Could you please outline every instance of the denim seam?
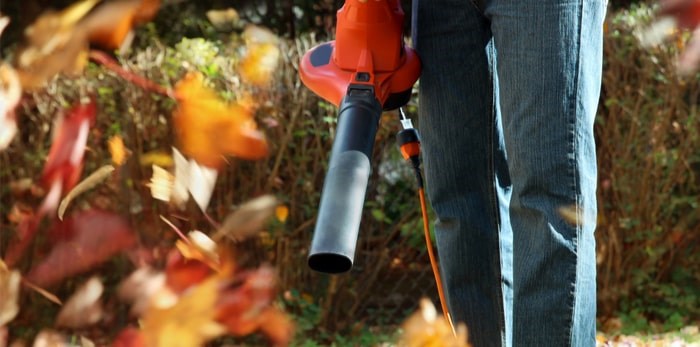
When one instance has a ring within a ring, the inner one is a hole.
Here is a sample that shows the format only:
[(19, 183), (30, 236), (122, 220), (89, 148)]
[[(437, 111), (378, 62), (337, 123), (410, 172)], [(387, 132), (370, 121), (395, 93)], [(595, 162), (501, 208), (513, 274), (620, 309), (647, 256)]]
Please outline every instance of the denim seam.
[(469, 1), (474, 8), (481, 14), (482, 14), (483, 16), (484, 12), (482, 7), (484, 7), (478, 3), (477, 0), (469, 0)]
[[(492, 222), (494, 223), (496, 234), (496, 244), (497, 256), (498, 276), (496, 277), (498, 292), (494, 299), (498, 306), (499, 312), (499, 328), (501, 332), (501, 345), (505, 347), (506, 341), (505, 320), (504, 293), (502, 286), (503, 268), (501, 249), (500, 233), (501, 227), (500, 210), (498, 198), (494, 156), (496, 152), (494, 141), (496, 140), (494, 134), (497, 125), (495, 120), (496, 116), (496, 97), (494, 80), (497, 73), (496, 66), (491, 65), (490, 81), (491, 83), (491, 111), (489, 119), (490, 123), (490, 127), (488, 143), (490, 147), (488, 156), (489, 160), (488, 167), (489, 174), (492, 184), (489, 196), (490, 198), (492, 213)], [(495, 61), (494, 47), (490, 47), (488, 53), (492, 65)]]
[[(577, 150), (579, 145), (577, 139), (575, 130), (578, 119), (578, 105), (579, 101), (581, 69), (581, 51), (583, 31), (584, 0), (579, 2), (578, 25), (578, 29), (576, 41), (576, 60), (574, 80), (573, 83), (574, 91), (573, 100), (571, 105), (572, 117), (570, 124), (569, 134), (571, 137), (570, 142), (570, 150), (573, 155), (571, 160), (573, 164), (569, 166), (572, 171), (570, 174), (573, 180), (573, 193), (576, 215), (580, 217), (580, 197), (578, 193), (580, 184), (577, 174), (578, 170), (578, 165)], [(576, 314), (576, 292), (578, 277), (577, 261), (574, 261), (573, 277), (573, 282), (571, 285), (571, 296), (573, 300), (571, 304), (571, 314), (569, 318), (568, 329), (568, 335), (569, 345), (573, 346), (574, 340), (574, 327), (571, 325), (574, 323)], [(581, 227), (578, 220), (574, 228), (576, 233), (573, 237), (573, 249), (578, 259), (578, 240)]]

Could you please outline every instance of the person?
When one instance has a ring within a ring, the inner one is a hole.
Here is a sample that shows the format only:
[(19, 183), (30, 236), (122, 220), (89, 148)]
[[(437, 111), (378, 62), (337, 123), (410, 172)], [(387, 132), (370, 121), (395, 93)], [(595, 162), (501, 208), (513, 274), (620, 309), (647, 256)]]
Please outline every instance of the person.
[(603, 0), (413, 0), (413, 44), (421, 59), (423, 68), (419, 84), (419, 127), (422, 137), (427, 194), (436, 215), (435, 232), (441, 272), (449, 309), (454, 322), (465, 322), (469, 330), (469, 342), (474, 346), (595, 346), (596, 286), (595, 239), (597, 167), (593, 128), (601, 85), (603, 24), (607, 3)]

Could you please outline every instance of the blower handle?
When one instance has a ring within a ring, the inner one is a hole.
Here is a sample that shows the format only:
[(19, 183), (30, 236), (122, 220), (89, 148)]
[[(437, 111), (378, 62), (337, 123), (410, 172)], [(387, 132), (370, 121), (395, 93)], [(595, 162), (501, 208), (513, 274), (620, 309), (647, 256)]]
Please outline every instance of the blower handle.
[(308, 260), (309, 267), (316, 271), (335, 274), (346, 272), (352, 268), (365, 196), (371, 169), (370, 160), (380, 117), (382, 112), (382, 106), (376, 98), (373, 87), (366, 85), (350, 85), (346, 95), (339, 104), (338, 121), (328, 169), (323, 188), (321, 201)]

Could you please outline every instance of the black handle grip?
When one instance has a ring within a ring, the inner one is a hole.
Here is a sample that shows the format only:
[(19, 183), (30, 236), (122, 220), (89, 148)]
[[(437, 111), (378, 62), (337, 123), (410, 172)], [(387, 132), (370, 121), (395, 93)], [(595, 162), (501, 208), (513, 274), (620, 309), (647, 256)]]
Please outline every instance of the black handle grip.
[(342, 273), (350, 270), (353, 264), (364, 200), (371, 169), (370, 161), (382, 107), (376, 99), (372, 89), (360, 86), (356, 87), (351, 86), (339, 107), (337, 127), (327, 174), (324, 183), (318, 215), (308, 261), (309, 267), (316, 271), (327, 273)]

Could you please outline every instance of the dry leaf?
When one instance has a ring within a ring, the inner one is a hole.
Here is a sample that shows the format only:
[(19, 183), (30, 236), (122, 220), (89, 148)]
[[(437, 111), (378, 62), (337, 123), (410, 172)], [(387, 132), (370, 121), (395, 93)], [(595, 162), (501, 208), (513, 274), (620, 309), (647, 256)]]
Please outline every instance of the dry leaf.
[(216, 243), (205, 234), (200, 231), (195, 230), (188, 233), (187, 237), (190, 242), (185, 242), (179, 239), (176, 243), (176, 247), (186, 259), (195, 259), (204, 262), (215, 270), (219, 269), (220, 259), (218, 252)]
[(222, 326), (215, 322), (216, 307), (215, 306), (218, 295), (219, 280), (214, 277), (203, 282), (182, 295), (177, 303), (173, 307), (163, 308), (151, 306), (145, 314), (142, 320), (142, 331), (147, 345), (154, 347), (186, 347), (201, 346), (208, 341), (223, 334), (225, 330)]
[(112, 165), (104, 165), (78, 184), (63, 198), (58, 208), (58, 218), (62, 220), (65, 211), (69, 203), (78, 196), (93, 188), (110, 176), (115, 169)]
[(8, 65), (0, 62), (0, 151), (4, 150), (11, 142), (17, 132), (16, 116), (14, 111), (19, 103), (22, 92), (19, 77), (14, 69)]
[(46, 11), (30, 26), (25, 31), (26, 46), (18, 52), (17, 67), (22, 86), (27, 89), (34, 89), (42, 87), (48, 79), (61, 72), (74, 73), (81, 71), (87, 60), (86, 52), (88, 48), (86, 32), (78, 27), (78, 23), (100, 0), (84, 0), (74, 4), (60, 12)]
[(420, 302), (420, 309), (409, 317), (402, 325), (402, 333), (397, 346), (406, 347), (424, 347), (433, 346), (456, 347), (468, 347), (466, 326), (462, 323), (457, 326), (455, 332), (453, 332), (449, 322), (446, 321), (444, 317), (438, 315), (434, 306), (430, 300), (423, 298)]
[(218, 240), (223, 236), (236, 240), (242, 240), (256, 234), (262, 230), (264, 224), (273, 213), (277, 205), (277, 199), (271, 195), (265, 195), (249, 201), (240, 206), (235, 212), (226, 217), (222, 225), (213, 238), (214, 240)]
[(108, 142), (108, 149), (111, 155), (112, 163), (116, 166), (121, 166), (125, 162), (128, 155), (128, 151), (125, 146), (123, 140), (120, 136), (117, 135), (110, 138)]
[(181, 293), (195, 286), (211, 276), (215, 270), (208, 264), (197, 259), (188, 259), (178, 250), (172, 250), (168, 255), (166, 262), (166, 268), (165, 270), (167, 287), (177, 293)]
[(59, 313), (56, 322), (56, 326), (61, 327), (75, 329), (83, 328), (87, 326), (92, 325), (100, 321), (103, 315), (103, 309), (100, 302), (100, 298), (104, 290), (102, 282), (96, 277), (91, 277), (89, 280), (76, 290), (74, 294), (68, 300)]
[(153, 163), (152, 168), (153, 174), (151, 178), (150, 183), (146, 184), (150, 189), (153, 198), (161, 201), (170, 202), (173, 190), (174, 178), (175, 177), (166, 170), (154, 164)]
[(278, 38), (270, 31), (264, 28), (252, 25), (248, 25), (244, 31), (243, 36), (246, 43), (246, 52), (240, 63), (238, 70), (242, 78), (245, 82), (260, 86), (268, 84), (271, 80), (272, 75), (279, 63), (280, 55), (280, 51), (278, 45)]
[(163, 201), (169, 202), (180, 209), (184, 209), (191, 193), (191, 195), (202, 211), (205, 211), (212, 196), (218, 174), (217, 170), (203, 166), (192, 160), (187, 160), (177, 149), (173, 148), (173, 159), (175, 170), (174, 176), (168, 171), (153, 164), (153, 175), (150, 183), (146, 185), (151, 189), (151, 195), (156, 199)]
[(36, 285), (25, 279), (23, 279), (22, 284), (42, 296), (46, 299), (60, 306), (64, 305), (63, 304), (59, 298), (54, 294)]
[(0, 328), (15, 318), (19, 311), (19, 297), (21, 278), (20, 272), (16, 270), (10, 270), (2, 260), (0, 260)]
[(162, 289), (165, 285), (165, 274), (161, 272), (156, 271), (149, 267), (142, 267), (135, 271), (120, 283), (117, 293), (120, 299), (132, 304), (130, 313), (135, 316), (139, 316), (144, 313), (150, 303), (152, 297)]
[(199, 163), (212, 168), (219, 168), (224, 164), (224, 155), (231, 155), (246, 159), (260, 159), (268, 154), (268, 145), (263, 134), (258, 129), (251, 112), (240, 105), (234, 104), (227, 104), (218, 98), (214, 91), (204, 86), (203, 75), (196, 73), (189, 73), (174, 87), (179, 103), (174, 115), (176, 131), (183, 153), (187, 155)]

